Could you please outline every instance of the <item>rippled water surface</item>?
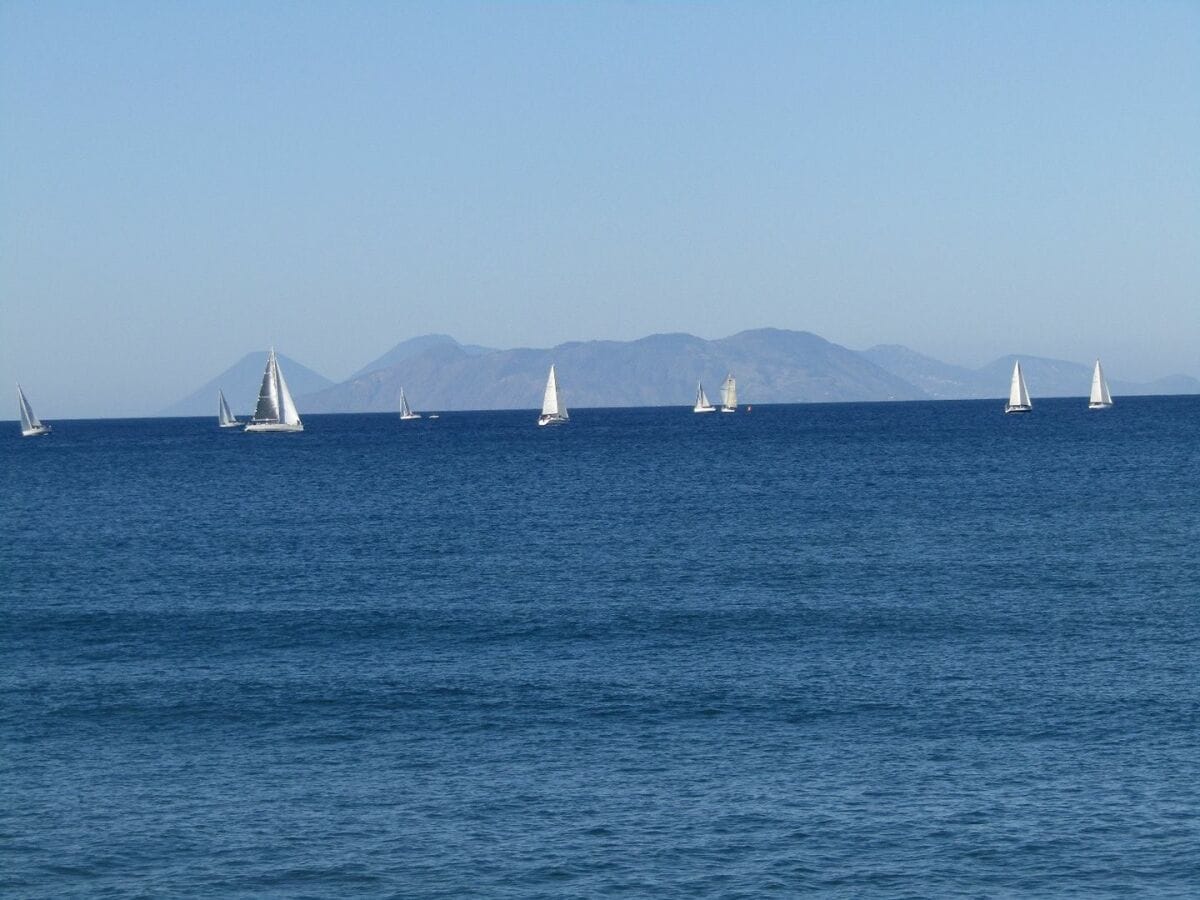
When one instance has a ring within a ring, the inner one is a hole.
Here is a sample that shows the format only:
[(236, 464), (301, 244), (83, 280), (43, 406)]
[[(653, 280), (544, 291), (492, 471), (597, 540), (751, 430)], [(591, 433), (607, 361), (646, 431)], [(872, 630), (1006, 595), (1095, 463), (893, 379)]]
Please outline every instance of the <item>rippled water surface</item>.
[(1200, 879), (1200, 398), (1120, 399), (1111, 411), (1089, 414), (1083, 401), (1041, 401), (1028, 417), (1004, 417), (997, 402), (755, 407), (751, 414), (696, 416), (681, 409), (577, 411), (565, 429), (536, 429), (531, 413), (463, 413), (401, 424), (394, 416), (310, 416), (304, 435), (242, 435), (205, 420), (61, 422), (47, 439), (0, 438), (4, 474), (0, 555), (0, 890), (14, 896), (757, 897), (819, 890), (844, 896), (1194, 895)]

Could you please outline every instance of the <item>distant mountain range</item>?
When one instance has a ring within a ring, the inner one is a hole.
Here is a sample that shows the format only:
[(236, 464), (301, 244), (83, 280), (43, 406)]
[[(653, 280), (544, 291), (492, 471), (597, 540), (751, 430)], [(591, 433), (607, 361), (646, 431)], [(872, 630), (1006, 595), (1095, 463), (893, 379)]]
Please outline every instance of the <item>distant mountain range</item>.
[(660, 334), (628, 342), (604, 341), (572, 342), (549, 349), (520, 349), (473, 353), (448, 339), (434, 343), (388, 367), (380, 368), (303, 398), (301, 409), (314, 412), (395, 410), (402, 385), (414, 407), (428, 410), (523, 408), (539, 406), (549, 365), (556, 364), (566, 404), (576, 407), (691, 404), (698, 379), (704, 379), (713, 395), (728, 371), (735, 373), (745, 402), (838, 401), (873, 399), (919, 399), (925, 393), (854, 352), (809, 333), (762, 329), (710, 342), (687, 334)]
[[(978, 369), (950, 365), (898, 345), (879, 345), (864, 351), (850, 350), (811, 333), (761, 328), (712, 341), (685, 334), (659, 334), (632, 341), (569, 342), (550, 349), (494, 349), (460, 344), (448, 335), (427, 335), (405, 340), (338, 385), (281, 354), (281, 365), (302, 413), (353, 412), (388, 412), (398, 409), (401, 386), (415, 409), (430, 410), (533, 408), (539, 405), (548, 367), (556, 363), (563, 395), (569, 407), (691, 405), (699, 378), (714, 399), (727, 372), (735, 373), (742, 403), (813, 402), (989, 398), (1006, 397), (1014, 356), (1004, 356)], [(215, 393), (220, 385), (239, 415), (252, 411), (267, 354), (250, 354), (199, 390), (163, 411), (162, 415), (215, 415)], [(1090, 383), (1091, 365), (1020, 355), (1026, 379), (1033, 397), (1086, 396)], [(1200, 393), (1200, 380), (1178, 375), (1143, 384), (1114, 380), (1110, 384), (1113, 395)]]

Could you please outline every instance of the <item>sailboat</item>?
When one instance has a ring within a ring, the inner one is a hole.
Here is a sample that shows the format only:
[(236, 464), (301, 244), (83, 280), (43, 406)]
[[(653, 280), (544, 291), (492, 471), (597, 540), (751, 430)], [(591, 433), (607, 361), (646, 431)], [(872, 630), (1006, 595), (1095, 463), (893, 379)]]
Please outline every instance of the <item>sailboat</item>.
[(551, 365), (545, 389), (541, 415), (538, 420), (538, 426), (558, 425), (565, 424), (570, 418), (557, 386), (555, 369), (554, 365)]
[(241, 424), (232, 414), (221, 389), (219, 389), (219, 427), (224, 428), (233, 428), (237, 427)]
[(705, 393), (701, 383), (698, 381), (697, 395), (693, 409), (693, 413), (706, 413), (715, 411), (715, 407), (711, 405)]
[(42, 423), (35, 415), (18, 382), (17, 389), (20, 413), (22, 436), (27, 437), (39, 436), (49, 433), (51, 427)]
[(409, 405), (403, 388), (401, 388), (400, 395), (400, 419), (405, 420), (420, 419), (421, 415), (412, 411)]
[(720, 411), (724, 413), (732, 413), (736, 412), (737, 404), (736, 381), (730, 372), (727, 377), (722, 386), (722, 403)]
[(1113, 404), (1107, 383), (1104, 377), (1099, 359), (1097, 358), (1094, 369), (1089, 401), (1089, 409), (1109, 409)]
[(1031, 412), (1032, 404), (1021, 370), (1019, 361), (1015, 361), (1011, 384), (1009, 399), (1005, 407), (1005, 414)]
[(269, 352), (267, 363), (254, 416), (245, 427), (245, 432), (303, 432), (303, 425), (272, 348)]

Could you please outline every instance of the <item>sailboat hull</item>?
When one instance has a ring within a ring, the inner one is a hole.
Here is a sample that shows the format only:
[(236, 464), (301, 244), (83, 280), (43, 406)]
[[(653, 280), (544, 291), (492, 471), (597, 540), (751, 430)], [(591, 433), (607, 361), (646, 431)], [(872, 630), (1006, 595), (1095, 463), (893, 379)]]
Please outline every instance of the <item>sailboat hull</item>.
[(723, 413), (736, 413), (736, 407), (723, 407), (719, 410)]
[(233, 422), (219, 423), (219, 428), (225, 429), (238, 428), (242, 426), (242, 422), (234, 421)]
[(1090, 402), (1088, 408), (1090, 410), (1099, 410), (1108, 409), (1112, 407), (1112, 403), (1096, 402)]
[(1005, 406), (1005, 415), (1010, 414), (1027, 413), (1032, 410), (1032, 406), (1021, 406), (1009, 404)]
[(716, 408), (712, 406), (697, 406), (693, 407), (693, 413), (708, 413), (715, 412)]
[(562, 425), (569, 421), (566, 417), (559, 415), (543, 415), (539, 417), (537, 424), (540, 427)]
[(409, 413), (411, 414), (402, 415), (398, 418), (403, 421), (418, 419), (422, 418), (421, 414), (413, 413)]
[(51, 429), (50, 426), (44, 425), (37, 426), (22, 430), (22, 437), (32, 437), (41, 436), (49, 433)]
[(298, 423), (293, 425), (282, 423), (252, 423), (245, 425), (244, 431), (261, 433), (270, 432), (302, 432), (304, 429), (302, 424)]

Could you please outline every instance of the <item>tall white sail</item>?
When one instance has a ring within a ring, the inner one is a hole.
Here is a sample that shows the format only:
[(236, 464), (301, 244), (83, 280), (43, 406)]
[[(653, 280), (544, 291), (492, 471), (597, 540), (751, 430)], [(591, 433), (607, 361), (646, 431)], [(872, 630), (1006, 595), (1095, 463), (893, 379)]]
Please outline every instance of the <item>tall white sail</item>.
[(734, 378), (730, 372), (722, 386), (722, 402), (721, 411), (731, 413), (736, 411), (737, 401), (736, 383)]
[(301, 420), (281, 370), (276, 360), (275, 368), (281, 405), (281, 420), (285, 425), (294, 426), (301, 426)]
[(246, 427), (246, 431), (256, 432), (275, 431), (303, 431), (303, 426), (272, 347), (269, 353), (254, 417)]
[(219, 389), (219, 426), (223, 428), (237, 427), (240, 424), (231, 412), (226, 400), (221, 389)]
[(401, 420), (407, 420), (420, 419), (421, 415), (412, 411), (408, 402), (403, 388), (401, 388), (400, 395), (400, 407), (401, 405), (400, 416)]
[(715, 410), (708, 399), (704, 390), (701, 382), (698, 381), (697, 394), (693, 410), (696, 413), (702, 413), (711, 412)]
[(537, 424), (544, 425), (561, 424), (567, 421), (569, 417), (566, 407), (562, 400), (557, 384), (555, 366), (551, 365), (544, 393), (541, 415)]
[(1031, 410), (1032, 406), (1026, 384), (1018, 361), (1015, 361), (1010, 388), (1009, 400), (1005, 408), (1005, 413), (1018, 412), (1026, 412)]
[(21, 424), (22, 435), (26, 437), (35, 436), (47, 433), (51, 428), (43, 424), (34, 413), (18, 382), (17, 387)]
[(547, 382), (545, 387), (542, 408), (541, 412), (543, 416), (553, 416), (559, 414), (559, 402), (555, 368), (552, 364), (550, 368)]
[(1089, 401), (1089, 409), (1104, 409), (1112, 406), (1112, 400), (1106, 380), (1103, 374), (1099, 358), (1095, 363)]

